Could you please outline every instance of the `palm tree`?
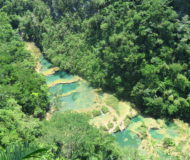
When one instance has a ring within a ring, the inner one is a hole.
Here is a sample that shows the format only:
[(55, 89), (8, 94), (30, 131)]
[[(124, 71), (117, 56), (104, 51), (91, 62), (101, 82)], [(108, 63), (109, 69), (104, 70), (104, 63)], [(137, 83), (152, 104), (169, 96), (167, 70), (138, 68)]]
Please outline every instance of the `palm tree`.
[(47, 151), (47, 149), (43, 148), (39, 148), (38, 146), (34, 145), (30, 145), (26, 143), (27, 144), (21, 144), (10, 146), (6, 148), (5, 152), (0, 151), (0, 160), (23, 160), (31, 158), (35, 158), (36, 159), (40, 158), (40, 156), (41, 156), (43, 152)]

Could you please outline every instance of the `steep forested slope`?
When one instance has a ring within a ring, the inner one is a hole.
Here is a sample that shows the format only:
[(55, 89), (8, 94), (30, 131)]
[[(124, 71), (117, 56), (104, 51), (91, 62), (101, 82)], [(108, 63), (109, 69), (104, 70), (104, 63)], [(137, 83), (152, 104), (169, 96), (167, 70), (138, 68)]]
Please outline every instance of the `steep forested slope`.
[[(24, 44), (21, 39), (18, 35), (18, 33), (13, 30), (9, 22), (8, 16), (4, 13), (0, 13), (0, 67), (0, 107), (0, 146), (1, 150), (8, 145), (16, 143), (25, 141), (30, 142), (34, 141), (40, 134), (40, 126), (39, 119), (44, 117), (45, 114), (49, 107), (49, 103), (47, 97), (47, 90), (44, 79), (34, 71), (34, 65), (33, 60), (30, 54), (25, 49)], [(33, 118), (32, 115), (37, 118)]]
[[(2, 10), (7, 12), (11, 16), (13, 26), (18, 29), (21, 35), (27, 40), (34, 40), (43, 50), (45, 55), (54, 63), (67, 71), (81, 75), (95, 86), (100, 87), (111, 91), (121, 98), (127, 99), (134, 102), (139, 108), (153, 116), (175, 117), (179, 117), (187, 120), (190, 109), (189, 91), (190, 87), (189, 76), (189, 33), (190, 35), (189, 18), (184, 14), (188, 14), (187, 8), (190, 3), (186, 1), (180, 2), (180, 7), (178, 1), (156, 0), (130, 1), (126, 0), (112, 1), (114, 0), (90, 1), (69, 1), (56, 0), (42, 1), (36, 0), (31, 2), (19, 0), (12, 3), (8, 1), (2, 3)], [(178, 15), (172, 7), (172, 4), (178, 12)]]
[(129, 99), (135, 103), (145, 112), (155, 116), (175, 117), (179, 117), (187, 120), (190, 111), (189, 90), (190, 85), (188, 73), (189, 73), (189, 21), (188, 17), (184, 17), (179, 21), (177, 13), (173, 10), (168, 1), (164, 0), (145, 0), (141, 1), (108, 1), (110, 2), (103, 1), (96, 5), (95, 10), (88, 15), (90, 1), (85, 5), (75, 5), (61, 1), (62, 5), (56, 5), (59, 1), (54, 1), (55, 3), (48, 3), (56, 16), (53, 17), (50, 23), (51, 27), (48, 28), (48, 32), (44, 34), (42, 44), (45, 53), (52, 62), (71, 72), (79, 74), (86, 78), (95, 86), (101, 87), (110, 90), (120, 97)]
[(21, 40), (16, 32), (12, 30), (11, 26), (7, 17), (4, 13), (1, 13), (0, 26), (1, 27), (0, 34), (1, 34), (0, 39), (1, 44), (0, 45), (0, 61), (1, 67), (0, 72), (1, 76), (0, 83), (1, 90), (0, 88), (1, 102), (0, 107), (3, 108), (9, 107), (9, 102), (15, 101), (17, 104), (22, 106), (22, 111), (28, 114), (33, 114), (37, 116), (41, 116), (43, 117), (45, 113), (48, 109), (47, 90), (44, 79), (37, 74), (34, 69), (34, 63), (30, 53), (25, 50), (24, 44)]
[[(0, 81), (0, 146), (0, 158), (5, 148), (14, 144), (18, 144), (25, 143), (31, 143), (37, 146), (45, 146), (49, 151), (43, 154), (39, 159), (43, 158), (64, 160), (67, 159), (87, 159), (91, 158), (108, 159), (117, 159), (121, 158), (120, 150), (114, 141), (112, 137), (100, 131), (88, 123), (89, 117), (85, 115), (81, 115), (76, 113), (71, 113), (55, 115), (51, 121), (47, 122), (41, 121), (44, 117), (49, 108), (49, 103), (47, 95), (47, 87), (44, 78), (37, 73), (35, 71), (34, 61), (29, 52), (25, 50), (25, 46), (17, 32), (13, 30), (9, 22), (10, 20), (6, 14), (0, 11), (0, 43), (0, 62), (1, 66), (0, 73), (1, 78)], [(8, 148), (11, 155), (18, 158), (20, 154), (25, 154), (23, 153), (19, 153), (19, 148), (15, 149), (13, 154), (11, 148)], [(13, 156), (8, 158), (13, 160)]]

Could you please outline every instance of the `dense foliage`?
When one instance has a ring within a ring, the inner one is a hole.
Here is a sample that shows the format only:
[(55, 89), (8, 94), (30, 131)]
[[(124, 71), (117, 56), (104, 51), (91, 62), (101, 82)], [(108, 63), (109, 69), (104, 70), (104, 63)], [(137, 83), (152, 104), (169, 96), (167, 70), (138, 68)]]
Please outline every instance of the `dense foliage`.
[(30, 142), (28, 143), (35, 141), (35, 139), (41, 135), (41, 127), (38, 119), (33, 118), (26, 115), (20, 110), (20, 107), (15, 104), (13, 105), (11, 109), (1, 109), (0, 112), (0, 146), (1, 150), (7, 146), (8, 145), (15, 144), (25, 141)]
[(0, 151), (0, 159), (3, 160), (22, 160), (31, 159), (29, 160), (33, 159), (37, 160), (38, 159), (40, 160), (42, 156), (47, 149), (39, 147), (35, 145), (31, 144), (30, 145), (27, 143), (24, 144), (20, 143), (21, 144), (14, 145), (7, 147), (5, 152)]
[(120, 153), (120, 149), (114, 143), (112, 138), (90, 125), (86, 116), (75, 113), (56, 114), (50, 121), (45, 122), (41, 122), (49, 108), (49, 104), (47, 96), (47, 88), (44, 80), (39, 74), (35, 73), (34, 61), (30, 54), (25, 48), (22, 38), (27, 41), (34, 41), (42, 50), (48, 59), (53, 63), (70, 72), (80, 75), (89, 81), (93, 86), (102, 88), (111, 91), (120, 98), (127, 99), (135, 103), (143, 112), (156, 117), (180, 118), (188, 121), (190, 112), (190, 21), (188, 15), (190, 15), (190, 2), (186, 0), (137, 0), (133, 1), (129, 0), (72, 0), (68, 1), (64, 0), (0, 0), (0, 102), (0, 148), (5, 148), (9, 144), (26, 141), (30, 142), (37, 141), (38, 144), (48, 146), (49, 152), (43, 158), (52, 159), (110, 160), (129, 159), (143, 159), (135, 152), (130, 156), (129, 152)]
[(12, 102), (15, 101), (18, 105), (22, 106), (22, 111), (27, 114), (33, 114), (39, 117), (43, 117), (45, 113), (48, 109), (47, 90), (44, 79), (34, 71), (34, 63), (32, 59), (30, 54), (25, 49), (24, 44), (21, 40), (16, 32), (12, 30), (11, 26), (8, 19), (6, 15), (0, 12), (0, 29), (1, 27), (0, 34), (0, 66), (1, 64), (0, 73), (1, 77), (0, 82), (0, 109), (5, 109), (3, 108), (11, 109)]
[[(0, 157), (3, 159), (24, 159), (29, 158), (40, 151), (38, 146), (45, 146), (49, 151), (40, 156), (41, 158), (48, 159), (57, 159), (61, 160), (70, 159), (92, 159), (96, 160), (111, 159), (117, 159), (121, 158), (121, 153), (113, 138), (93, 127), (88, 123), (89, 119), (85, 115), (81, 115), (76, 113), (68, 113), (55, 115), (49, 122), (41, 122), (40, 119), (43, 119), (45, 114), (48, 110), (49, 104), (47, 96), (47, 88), (44, 79), (38, 74), (35, 71), (34, 61), (29, 52), (25, 50), (25, 46), (17, 31), (13, 30), (10, 24), (11, 23), (14, 28), (16, 23), (21, 27), (17, 30), (27, 39), (32, 41), (33, 30), (30, 34), (20, 30), (26, 30), (28, 24), (25, 26), (23, 19), (28, 18), (16, 16), (18, 15), (25, 15), (22, 9), (25, 9), (30, 4), (26, 1), (18, 6), (19, 2), (11, 3), (7, 2), (6, 6), (2, 7), (2, 10), (6, 11), (7, 9), (8, 17), (4, 12), (0, 12), (0, 43), (0, 62), (1, 66), (0, 73), (1, 77), (0, 84), (0, 96), (1, 100), (0, 107), (0, 146), (1, 150)], [(23, 148), (22, 142), (34, 143), (37, 148)], [(16, 146), (10, 149), (8, 146)], [(19, 18), (19, 23), (15, 21)], [(21, 6), (24, 4), (23, 8)], [(36, 157), (31, 159), (36, 159)]]
[(43, 134), (44, 134), (43, 138), (45, 142), (47, 142), (52, 145), (57, 145), (58, 147), (56, 151), (57, 156), (64, 157), (70, 160), (80, 159), (81, 160), (88, 160), (92, 159), (97, 160), (115, 160), (120, 158), (119, 150), (114, 143), (114, 139), (110, 136), (101, 132), (96, 128), (95, 128), (88, 123), (89, 119), (86, 115), (83, 115), (75, 113), (56, 113), (58, 114), (54, 115), (50, 121), (46, 121), (43, 128), (44, 132)]
[[(178, 117), (187, 120), (190, 112), (189, 89), (190, 89), (189, 74), (189, 39), (190, 29), (188, 16), (183, 16), (180, 21), (176, 12), (169, 6), (172, 4), (165, 0), (121, 1), (99, 1), (99, 3), (87, 2), (84, 3), (79, 1), (71, 3), (57, 0), (47, 3), (50, 7), (53, 15), (48, 22), (49, 24), (48, 31), (43, 34), (43, 39), (41, 43), (45, 53), (52, 62), (69, 71), (83, 76), (95, 86), (110, 90), (115, 93), (118, 97), (128, 99), (133, 102), (142, 110), (151, 115), (158, 117), (162, 116), (167, 117)], [(90, 10), (91, 5), (94, 9)]]
[[(7, 12), (12, 18), (12, 24), (17, 27), (22, 36), (28, 40), (33, 40), (42, 48), (44, 52), (51, 61), (62, 68), (70, 72), (79, 74), (85, 78), (95, 86), (109, 90), (116, 94), (118, 97), (128, 99), (133, 102), (144, 112), (157, 117), (178, 117), (187, 120), (190, 112), (190, 106), (189, 93), (190, 85), (188, 73), (189, 73), (189, 48), (190, 42), (189, 38), (190, 30), (189, 24), (188, 11), (189, 1), (180, 2), (178, 6), (179, 1), (155, 0), (131, 1), (124, 0), (114, 1), (110, 0), (94, 1), (74, 1), (53, 0), (45, 1), (35, 0), (34, 2), (26, 1), (23, 4), (21, 0), (14, 3), (8, 1), (3, 4), (2, 10)], [(177, 12), (175, 12), (171, 5), (173, 5)], [(177, 13), (181, 16), (180, 21)]]
[(19, 36), (16, 31), (13, 30), (9, 22), (8, 16), (4, 13), (0, 13), (0, 67), (0, 77), (1, 75), (0, 84), (0, 147), (1, 151), (8, 145), (19, 143), (26, 141), (30, 143), (34, 141), (41, 135), (39, 119), (37, 118), (43, 118), (45, 114), (49, 107), (49, 103), (47, 97), (47, 90), (44, 79), (34, 71), (34, 62), (30, 54), (25, 49), (24, 44)]

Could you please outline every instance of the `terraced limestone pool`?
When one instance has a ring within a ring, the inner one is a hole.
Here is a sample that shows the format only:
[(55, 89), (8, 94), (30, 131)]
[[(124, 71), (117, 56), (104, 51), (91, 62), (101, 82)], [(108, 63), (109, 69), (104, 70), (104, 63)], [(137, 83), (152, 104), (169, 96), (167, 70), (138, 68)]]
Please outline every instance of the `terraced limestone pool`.
[[(66, 84), (61, 84), (53, 85), (55, 86), (49, 88), (50, 96), (51, 99), (57, 97), (59, 104), (60, 104), (59, 111), (77, 110), (78, 109), (91, 107), (95, 102), (96, 97), (93, 88), (92, 88), (85, 82), (81, 81), (77, 81), (77, 82)], [(115, 136), (117, 141), (120, 145), (125, 146), (129, 146), (138, 147), (140, 140), (137, 135), (136, 135), (128, 129), (127, 129), (122, 132), (119, 132), (113, 135)], [(46, 76), (46, 80), (47, 84), (53, 83), (55, 81), (62, 79), (70, 80), (74, 79), (75, 76), (74, 76), (63, 71), (58, 71), (54, 73), (54, 74)], [(40, 60), (41, 68), (41, 73), (45, 72), (53, 67), (51, 63), (49, 63), (43, 56)], [(138, 118), (134, 118), (133, 122), (137, 121)]]
[[(95, 102), (95, 94), (93, 90), (88, 84), (87, 82), (81, 81), (71, 82), (77, 77), (72, 75), (71, 75), (63, 71), (58, 71), (53, 74), (46, 76), (46, 80), (47, 84), (50, 84), (56, 81), (61, 80), (65, 81), (67, 83), (61, 83), (54, 85), (53, 86), (49, 88), (50, 96), (51, 99), (56, 98), (59, 103), (59, 111), (75, 110), (85, 108), (91, 107)], [(41, 66), (41, 71), (42, 73), (47, 71), (53, 67), (43, 56), (40, 60)], [(70, 79), (71, 83), (69, 81)], [(68, 80), (68, 84), (67, 82)]]
[[(53, 98), (57, 97), (58, 100), (60, 104), (59, 111), (77, 110), (82, 108), (86, 108), (90, 107), (95, 103), (96, 99), (96, 95), (92, 87), (89, 86), (87, 82), (79, 81), (75, 82), (66, 84), (57, 84), (49, 88), (49, 92), (51, 93), (50, 97)], [(127, 146), (138, 147), (141, 141), (141, 140), (137, 134), (135, 134), (135, 129), (134, 129), (136, 125), (144, 123), (145, 118), (144, 117), (139, 115), (131, 119), (130, 123), (127, 128), (121, 132), (115, 133), (114, 135), (117, 141), (123, 146)], [(53, 83), (55, 81), (63, 79), (64, 80), (71, 80), (75, 78), (76, 77), (63, 71), (58, 71), (53, 74), (46, 76), (46, 80), (47, 84)], [(40, 60), (41, 66), (41, 71), (42, 73), (52, 68), (52, 64), (47, 61), (43, 56)], [(156, 139), (163, 139), (164, 136), (160, 133), (159, 134), (159, 129), (156, 129), (152, 128), (154, 129), (149, 129), (149, 132), (152, 137)], [(168, 127), (166, 131), (168, 134), (172, 136), (177, 135), (177, 134), (174, 129), (173, 131), (171, 127)], [(138, 128), (137, 126), (136, 129)]]
[[(174, 120), (174, 123), (168, 123), (164, 120), (157, 120), (152, 118), (144, 117), (142, 115), (138, 115), (134, 117), (128, 117), (129, 121), (126, 128), (122, 131), (113, 134), (117, 142), (123, 147), (127, 146), (137, 148), (144, 153), (150, 154), (156, 154), (160, 156), (160, 159), (168, 159), (167, 153), (168, 154), (170, 153), (175, 155), (182, 152), (188, 152), (190, 149), (190, 129), (189, 125), (179, 120)], [(46, 81), (49, 86), (50, 98), (53, 102), (55, 100), (59, 103), (58, 111), (78, 110), (85, 109), (85, 111), (93, 107), (97, 102), (97, 96), (103, 96), (97, 94), (93, 88), (89, 86), (87, 82), (82, 80), (81, 81), (76, 78), (76, 76), (67, 73), (67, 72), (59, 70), (52, 74), (46, 74)], [(40, 57), (40, 72), (43, 73), (53, 68), (52, 64), (47, 61), (44, 57)], [(167, 149), (164, 148), (164, 138), (169, 138), (173, 140), (178, 147), (175, 147)], [(108, 113), (98, 117), (102, 118), (107, 117)], [(34, 44), (29, 43), (29, 45), (33, 45), (32, 47), (36, 49)], [(59, 81), (59, 79), (62, 83), (53, 83), (58, 81)], [(120, 108), (124, 107), (121, 104)], [(128, 109), (130, 112), (130, 105)], [(120, 117), (123, 110), (121, 110)], [(112, 113), (110, 116), (114, 116)], [(97, 120), (95, 117), (95, 121)], [(102, 119), (99, 120), (102, 121)]]

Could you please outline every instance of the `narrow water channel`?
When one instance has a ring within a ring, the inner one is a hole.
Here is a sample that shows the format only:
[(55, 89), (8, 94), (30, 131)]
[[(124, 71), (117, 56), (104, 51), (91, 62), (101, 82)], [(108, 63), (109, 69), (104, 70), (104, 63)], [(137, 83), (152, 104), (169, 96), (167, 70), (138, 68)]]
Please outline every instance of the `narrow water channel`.
[[(94, 102), (95, 104), (95, 97), (94, 92), (92, 87), (91, 87), (86, 83), (81, 81), (77, 81), (77, 82), (66, 84), (58, 84), (48, 89), (51, 94), (51, 96), (55, 96), (59, 97), (59, 102), (63, 105), (60, 105), (61, 107), (59, 111), (75, 110), (78, 109), (91, 107)], [(140, 140), (137, 135), (136, 135), (130, 131), (130, 127), (131, 128), (136, 124), (140, 122), (143, 122), (144, 119), (145, 118), (139, 115), (131, 119), (131, 122), (127, 129), (121, 132), (115, 133), (114, 135), (119, 143), (124, 146), (127, 145), (134, 146), (136, 147), (140, 142)], [(65, 72), (66, 71), (58, 71), (53, 74), (48, 76), (46, 76), (46, 80), (47, 84), (53, 83), (54, 81), (62, 79), (69, 80), (75, 79), (74, 78), (74, 76)], [(43, 57), (40, 59), (41, 67), (41, 72), (44, 72), (53, 67), (51, 63)], [(158, 133), (157, 134), (157, 129), (150, 129), (150, 134), (151, 134), (153, 138), (160, 139), (164, 136)], [(168, 127), (168, 134), (169, 132), (172, 136), (178, 134), (173, 130)], [(71, 94), (66, 94), (69, 93)]]
[[(56, 112), (62, 112), (70, 110), (80, 111), (85, 112), (94, 111), (98, 105), (106, 105), (110, 109), (108, 113), (104, 113), (101, 109), (101, 114), (92, 118), (93, 122), (104, 122), (100, 124), (105, 124), (106, 121), (109, 122), (109, 118), (116, 118), (121, 118), (124, 123), (124, 127), (127, 126), (124, 130), (115, 133), (111, 130), (115, 139), (121, 147), (138, 148), (139, 152), (143, 154), (150, 155), (156, 155), (159, 159), (164, 160), (170, 160), (170, 153), (175, 155), (182, 152), (189, 152), (190, 136), (190, 129), (189, 124), (177, 119), (172, 122), (162, 119), (156, 119), (149, 117), (145, 117), (140, 114), (138, 114), (134, 108), (126, 102), (119, 101), (119, 106), (120, 112), (115, 115), (114, 106), (106, 103), (105, 95), (109, 95), (101, 92), (97, 92), (98, 90), (93, 89), (87, 82), (79, 77), (69, 74), (63, 70), (59, 70), (54, 66), (47, 60), (42, 56), (40, 50), (36, 47), (34, 43), (27, 43), (27, 49), (33, 53), (35, 58), (39, 62), (36, 66), (36, 71), (41, 73), (45, 76), (47, 84), (49, 88), (50, 101), (56, 101), (55, 106), (58, 106)], [(176, 145), (168, 150), (164, 147), (164, 141), (169, 139)], [(112, 113), (113, 109), (114, 111), (114, 116)], [(56, 72), (51, 73), (52, 70)], [(122, 113), (126, 113), (127, 110), (127, 115)], [(103, 103), (100, 101), (103, 100)]]
[[(94, 102), (95, 104), (94, 98), (95, 100), (95, 95), (92, 88), (88, 86), (88, 84), (82, 81), (75, 81), (77, 82), (62, 84), (58, 84), (53, 86), (49, 88), (50, 96), (50, 98), (56, 98), (57, 96), (57, 100), (59, 104), (59, 111), (75, 110), (78, 109), (87, 108), (93, 105)], [(63, 71), (58, 71), (54, 73), (54, 74), (46, 76), (46, 80), (47, 84), (50, 84), (58, 80), (71, 80), (75, 79), (75, 76), (69, 74)], [(51, 63), (49, 63), (43, 56), (40, 60), (41, 66), (41, 72), (44, 72), (53, 67)]]
[[(58, 84), (50, 88), (49, 87), (49, 91), (51, 96), (50, 98), (55, 98), (55, 96), (59, 97), (58, 100), (60, 104), (59, 112), (60, 111), (64, 111), (73, 110), (90, 107), (95, 103), (95, 97), (93, 89), (87, 83), (80, 81), (68, 84)], [(140, 140), (137, 135), (133, 133), (128, 129), (124, 130), (124, 131), (113, 134), (117, 141), (122, 146), (127, 146), (138, 147)], [(47, 84), (53, 83), (53, 82), (61, 79), (65, 79), (70, 80), (74, 79), (74, 76), (63, 71), (58, 71), (53, 74), (48, 76), (46, 76), (46, 80)], [(44, 72), (48, 70), (53, 67), (51, 63), (43, 57), (40, 59), (41, 67), (41, 72)], [(131, 122), (133, 122), (137, 121), (137, 120), (136, 116)], [(66, 96), (61, 96), (65, 94), (66, 94)], [(67, 93), (72, 93), (70, 94), (67, 95)]]

